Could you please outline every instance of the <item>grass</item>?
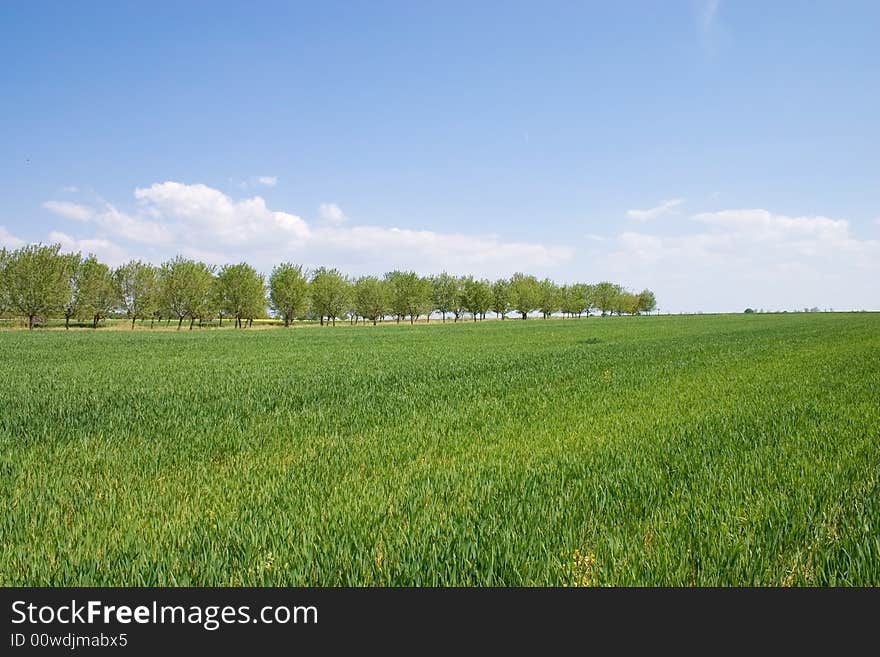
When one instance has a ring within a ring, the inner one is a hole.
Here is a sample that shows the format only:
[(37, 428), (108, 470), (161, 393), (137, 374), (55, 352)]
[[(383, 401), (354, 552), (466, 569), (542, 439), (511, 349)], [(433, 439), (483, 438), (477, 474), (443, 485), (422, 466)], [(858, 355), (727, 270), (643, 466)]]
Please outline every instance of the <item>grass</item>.
[(0, 585), (880, 585), (880, 316), (874, 314), (603, 318), (559, 321), (491, 321), (431, 327), (381, 326), (254, 331), (0, 331), (4, 376), (0, 403)]

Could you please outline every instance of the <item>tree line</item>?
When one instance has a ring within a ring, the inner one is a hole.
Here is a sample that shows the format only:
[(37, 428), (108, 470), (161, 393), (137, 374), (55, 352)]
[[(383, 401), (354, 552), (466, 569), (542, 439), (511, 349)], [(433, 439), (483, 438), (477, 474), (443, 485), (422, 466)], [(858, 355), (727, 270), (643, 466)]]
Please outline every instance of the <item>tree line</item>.
[(31, 329), (50, 318), (63, 318), (68, 328), (71, 320), (88, 321), (94, 329), (107, 317), (127, 317), (133, 329), (137, 321), (177, 323), (178, 330), (187, 322), (189, 329), (215, 319), (233, 321), (236, 327), (249, 326), (269, 310), (287, 326), (298, 319), (317, 319), (323, 325), (342, 320), (375, 324), (386, 320), (414, 322), (438, 314), (442, 321), (484, 320), (489, 312), (504, 320), (512, 314), (524, 320), (535, 312), (546, 318), (558, 313), (568, 317), (581, 317), (597, 311), (603, 315), (642, 314), (656, 309), (654, 293), (647, 289), (635, 294), (612, 282), (561, 284), (521, 273), (494, 281), (445, 273), (423, 277), (411, 271), (392, 271), (381, 276), (347, 277), (335, 268), (320, 267), (311, 271), (289, 262), (276, 265), (267, 279), (246, 262), (217, 267), (180, 255), (157, 266), (136, 259), (113, 269), (92, 255), (62, 253), (60, 245), (31, 244), (14, 250), (0, 249), (0, 315), (24, 318)]

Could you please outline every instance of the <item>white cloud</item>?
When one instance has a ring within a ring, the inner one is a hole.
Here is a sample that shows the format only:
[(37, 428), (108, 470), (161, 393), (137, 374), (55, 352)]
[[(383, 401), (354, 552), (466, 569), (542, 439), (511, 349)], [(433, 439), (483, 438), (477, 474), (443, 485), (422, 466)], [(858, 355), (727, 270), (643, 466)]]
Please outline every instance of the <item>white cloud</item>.
[(61, 201), (49, 201), (44, 203), (44, 207), (57, 215), (78, 221), (93, 223), (101, 228), (104, 232), (136, 242), (156, 243), (171, 242), (173, 235), (167, 227), (149, 219), (133, 217), (120, 211), (108, 202), (99, 210), (84, 205)]
[(278, 180), (277, 176), (258, 176), (257, 179), (257, 183), (264, 186), (272, 187), (276, 186)]
[(880, 225), (880, 217), (878, 217), (874, 219), (874, 223), (878, 225)]
[(347, 219), (346, 215), (338, 205), (334, 203), (322, 203), (319, 207), (319, 214), (322, 220), (328, 223), (338, 225), (344, 223)]
[(339, 219), (345, 215), (335, 204), (322, 204), (323, 224), (313, 227), (297, 215), (268, 208), (264, 199), (258, 196), (237, 200), (219, 190), (203, 185), (167, 181), (134, 190), (137, 212), (127, 214), (108, 204), (101, 208), (72, 207), (53, 201), (46, 206), (61, 216), (73, 217), (96, 228), (98, 234), (88, 237), (63, 235), (69, 248), (113, 251), (111, 237), (129, 242), (131, 255), (156, 261), (179, 253), (218, 264), (245, 259), (265, 271), (282, 260), (295, 260), (307, 266), (333, 265), (351, 274), (380, 273), (397, 268), (413, 269), (425, 273), (444, 270), (487, 276), (508, 275), (517, 270), (540, 270), (550, 273), (574, 256), (571, 247), (506, 241), (496, 235), (475, 235), (373, 226), (346, 227)]
[(606, 237), (596, 234), (589, 233), (584, 235), (584, 238), (588, 240), (595, 241), (605, 241)]
[(274, 245), (283, 246), (302, 241), (309, 235), (309, 229), (304, 220), (293, 214), (269, 210), (264, 200), (258, 196), (240, 201), (235, 201), (222, 192), (202, 184), (189, 185), (171, 181), (155, 184), (147, 188), (137, 188), (134, 194), (144, 212), (161, 220), (175, 236), (176, 241), (192, 245), (200, 245), (206, 242), (246, 248)]
[(515, 271), (533, 268), (550, 269), (572, 258), (573, 250), (567, 247), (551, 247), (538, 244), (504, 241), (494, 235), (482, 236), (371, 226), (348, 228), (326, 228), (318, 230), (309, 244), (329, 262), (345, 262), (354, 273), (379, 272), (397, 268), (410, 269), (425, 273), (443, 270), (487, 276), (509, 275)]
[(11, 249), (15, 249), (24, 245), (26, 242), (11, 234), (4, 226), (0, 226), (0, 247), (3, 247)]
[(70, 186), (66, 186), (62, 188), (62, 191), (69, 193), (77, 193), (79, 190), (77, 186), (71, 185)]
[(626, 215), (630, 218), (642, 221), (646, 221), (654, 219), (669, 213), (684, 202), (685, 199), (677, 198), (662, 201), (655, 207), (644, 210), (632, 209), (627, 211)]
[(851, 308), (880, 308), (880, 295), (872, 282), (880, 279), (880, 240), (857, 239), (846, 220), (818, 216), (793, 217), (760, 209), (737, 209), (693, 215), (691, 221), (698, 231), (672, 236), (629, 231), (618, 236), (615, 247), (604, 253), (596, 254), (596, 265), (620, 279), (644, 282), (656, 290), (661, 306), (670, 311), (729, 311), (747, 307), (784, 308), (820, 307)]
[(47, 209), (52, 212), (63, 217), (80, 221), (87, 221), (93, 217), (95, 213), (93, 208), (83, 205), (75, 203), (63, 201), (47, 201), (42, 205)]
[(125, 262), (128, 256), (125, 249), (110, 241), (102, 238), (79, 239), (59, 231), (51, 231), (48, 236), (50, 243), (59, 243), (63, 252), (80, 252), (85, 255), (94, 254), (104, 263), (111, 266), (116, 266)]

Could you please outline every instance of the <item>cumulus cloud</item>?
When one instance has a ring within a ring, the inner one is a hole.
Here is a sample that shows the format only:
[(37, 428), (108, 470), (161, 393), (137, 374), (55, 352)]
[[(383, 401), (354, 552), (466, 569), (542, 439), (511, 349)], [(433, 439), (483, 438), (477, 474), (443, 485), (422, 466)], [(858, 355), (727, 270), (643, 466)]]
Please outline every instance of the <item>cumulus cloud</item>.
[(811, 306), (846, 308), (880, 308), (880, 296), (871, 282), (880, 278), (880, 241), (860, 239), (854, 235), (847, 220), (818, 216), (795, 217), (760, 209), (732, 209), (693, 215), (690, 219), (695, 231), (677, 235), (655, 234), (642, 231), (626, 231), (619, 235), (613, 248), (597, 255), (597, 265), (624, 279), (649, 281), (670, 310), (728, 311), (747, 306), (784, 309)]
[(319, 207), (319, 215), (322, 220), (328, 223), (337, 225), (345, 222), (347, 218), (341, 208), (336, 203), (322, 203)]
[(10, 249), (14, 249), (23, 246), (25, 242), (9, 232), (4, 226), (0, 226), (0, 247), (4, 247)]
[(626, 212), (627, 217), (641, 221), (648, 221), (670, 213), (684, 202), (685, 199), (677, 198), (663, 201), (656, 206), (645, 210), (631, 209)]
[(80, 221), (87, 221), (93, 217), (95, 213), (94, 209), (90, 207), (72, 202), (58, 201), (47, 201), (42, 205), (47, 209), (55, 214), (63, 217)]
[(84, 254), (94, 254), (103, 262), (111, 266), (116, 266), (125, 262), (128, 257), (126, 250), (110, 241), (102, 238), (94, 238), (78, 239), (61, 231), (51, 231), (48, 236), (49, 242), (60, 244), (63, 252), (80, 252)]
[(491, 276), (506, 275), (523, 268), (550, 268), (568, 260), (573, 256), (573, 249), (566, 247), (550, 247), (539, 244), (516, 242), (506, 242), (493, 235), (479, 236), (451, 233), (370, 226), (349, 228), (326, 228), (316, 231), (312, 244), (325, 254), (329, 262), (345, 261), (360, 273), (366, 271), (383, 271), (393, 268), (403, 268), (426, 272), (446, 270)]
[(150, 243), (166, 243), (172, 241), (173, 235), (168, 227), (145, 218), (135, 217), (120, 211), (111, 204), (106, 203), (98, 210), (89, 206), (63, 201), (49, 201), (43, 204), (46, 209), (60, 216), (82, 222), (93, 223), (106, 233), (132, 241)]
[(310, 231), (304, 220), (293, 214), (270, 210), (263, 199), (258, 196), (240, 201), (235, 201), (222, 192), (202, 184), (191, 185), (170, 181), (155, 184), (147, 188), (137, 188), (134, 193), (144, 212), (161, 220), (166, 227), (175, 234), (176, 241), (191, 244), (200, 244), (206, 240), (230, 246), (243, 246), (247, 248), (262, 245), (288, 244), (298, 242), (308, 237)]
[(71, 185), (70, 186), (66, 186), (62, 188), (62, 191), (69, 193), (77, 193), (79, 190), (77, 186)]
[(55, 201), (47, 202), (46, 207), (57, 214), (95, 227), (97, 234), (77, 239), (64, 233), (66, 248), (112, 251), (116, 239), (130, 244), (129, 250), (134, 256), (157, 260), (179, 253), (217, 264), (245, 259), (265, 271), (282, 260), (295, 260), (309, 267), (330, 263), (352, 274), (379, 273), (396, 268), (413, 269), (424, 273), (445, 270), (489, 276), (508, 275), (517, 270), (553, 270), (574, 256), (571, 247), (507, 241), (496, 235), (476, 235), (376, 226), (350, 227), (344, 224), (345, 215), (337, 205), (325, 202), (319, 209), (322, 222), (314, 227), (295, 214), (269, 208), (261, 196), (237, 199), (206, 185), (167, 181), (135, 189), (136, 211), (125, 213), (109, 204), (94, 208)]
[(261, 185), (269, 187), (273, 187), (277, 185), (278, 180), (277, 176), (258, 176), (257, 179), (257, 183)]

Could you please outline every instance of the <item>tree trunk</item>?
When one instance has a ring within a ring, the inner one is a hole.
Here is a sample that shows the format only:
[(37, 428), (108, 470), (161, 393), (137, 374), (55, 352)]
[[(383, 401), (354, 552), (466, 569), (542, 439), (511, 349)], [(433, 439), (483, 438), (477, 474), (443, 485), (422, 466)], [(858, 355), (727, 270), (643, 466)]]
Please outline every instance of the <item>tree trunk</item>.
[[(180, 316), (178, 325), (177, 330), (180, 330), (182, 326), (182, 322), (184, 318), (183, 316)], [(169, 321), (170, 323), (170, 319), (169, 317)]]
[(34, 321), (35, 315), (29, 315), (28, 318), (28, 326), (29, 330), (33, 330), (34, 326)]
[(68, 330), (69, 330), (69, 315), (65, 315), (65, 329)]
[(135, 326), (135, 317), (133, 317), (132, 320), (131, 329), (133, 330)]
[(523, 311), (521, 311), (521, 316), (522, 320), (526, 320), (527, 318), (527, 312)]
[(193, 317), (192, 316), (191, 321), (189, 327), (190, 332), (193, 328), (195, 322), (195, 318)]
[(443, 319), (442, 320), (444, 324), (446, 320), (446, 314), (445, 310), (442, 314)]
[(373, 325), (376, 326), (377, 324), (377, 320), (375, 317), (373, 320)]
[(290, 322), (289, 320), (289, 316), (285, 314), (284, 317), (284, 325), (285, 327), (289, 327)]

